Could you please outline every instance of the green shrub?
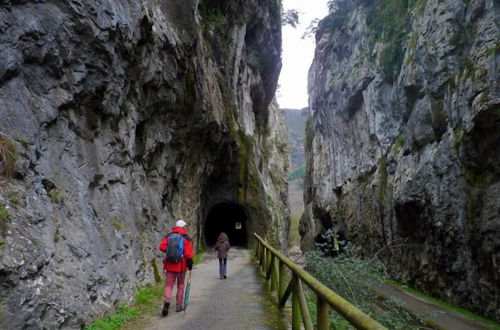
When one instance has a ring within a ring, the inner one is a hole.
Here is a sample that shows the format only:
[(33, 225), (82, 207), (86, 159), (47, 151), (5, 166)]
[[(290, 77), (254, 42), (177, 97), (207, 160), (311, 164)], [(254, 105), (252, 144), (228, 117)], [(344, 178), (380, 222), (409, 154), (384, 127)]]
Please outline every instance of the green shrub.
[(410, 12), (415, 2), (410, 0), (374, 0), (372, 5), (368, 7), (367, 14), (367, 24), (372, 34), (373, 40), (379, 40), (385, 43), (386, 47), (381, 54), (381, 58), (380, 62), (386, 81), (392, 82), (399, 72), (403, 61), (405, 51), (403, 44), (407, 34), (407, 29), (410, 17)]
[(294, 29), (299, 23), (299, 12), (294, 9), (290, 9), (292, 10), (282, 11), (281, 16), (281, 23), (283, 26), (288, 25), (292, 26)]
[[(317, 279), (354, 305), (389, 329), (415, 329), (424, 323), (419, 319), (414, 317), (405, 310), (402, 302), (394, 299), (385, 300), (380, 298), (373, 289), (374, 285), (385, 280), (387, 273), (385, 267), (380, 261), (361, 257), (361, 249), (349, 243), (344, 245), (342, 253), (336, 258), (325, 257), (324, 250), (333, 246), (333, 240), (336, 232), (331, 230), (322, 237), (324, 242), (318, 245), (319, 249), (305, 254), (306, 269)], [(331, 312), (330, 321), (339, 329), (355, 329), (336, 312)], [(315, 298), (313, 292), (308, 292), (310, 306), (315, 304)]]
[(227, 22), (225, 14), (224, 8), (222, 8), (218, 5), (207, 4), (207, 1), (202, 0), (199, 4), (199, 11), (202, 18), (202, 27), (205, 32), (210, 31), (214, 31), (218, 32), (223, 33)]
[(257, 73), (259, 72), (263, 72), (264, 68), (264, 67), (260, 58), (252, 58), (254, 59), (250, 59), (247, 64), (253, 71)]
[(327, 2), (330, 14), (321, 24), (328, 29), (333, 30), (338, 29), (342, 27), (346, 24), (348, 17), (349, 13), (354, 7), (353, 1), (349, 0), (331, 0)]
[(404, 43), (408, 30), (410, 15), (410, 11), (417, 5), (422, 9), (426, 3), (422, 0), (329, 0), (328, 5), (330, 14), (320, 24), (322, 28), (333, 31), (342, 27), (346, 24), (350, 13), (357, 6), (361, 6), (365, 7), (367, 15), (366, 22), (370, 32), (372, 47), (375, 41), (381, 41), (385, 44), (385, 48), (381, 54), (380, 63), (386, 82), (392, 82), (399, 72), (403, 62), (405, 52)]

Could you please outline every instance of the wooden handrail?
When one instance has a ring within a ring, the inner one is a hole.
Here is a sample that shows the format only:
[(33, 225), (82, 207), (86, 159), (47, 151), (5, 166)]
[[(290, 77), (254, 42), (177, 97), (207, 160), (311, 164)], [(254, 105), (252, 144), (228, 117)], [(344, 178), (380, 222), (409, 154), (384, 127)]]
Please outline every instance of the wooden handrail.
[[(302, 310), (307, 308), (300, 280), (316, 293), (318, 304), (318, 329), (328, 329), (329, 325), (328, 312), (323, 304), (327, 304), (358, 329), (387, 329), (347, 301), (323, 284), (263, 240), (258, 234), (253, 233), (257, 240), (256, 255), (259, 260), (260, 266), (264, 269), (264, 273), (267, 281), (273, 282), (278, 285), (271, 285), (271, 291), (276, 286), (278, 294), (278, 300), (282, 308), (291, 290), (293, 303), (292, 310), (292, 314), (297, 312), (297, 315), (292, 315), (292, 329), (298, 329), (298, 324), (301, 315), (306, 329), (310, 328), (312, 324), (308, 310)], [(285, 282), (284, 269), (283, 264), (292, 272), (292, 280), (285, 291)], [(279, 267), (276, 267), (275, 258), (277, 258), (279, 263)]]

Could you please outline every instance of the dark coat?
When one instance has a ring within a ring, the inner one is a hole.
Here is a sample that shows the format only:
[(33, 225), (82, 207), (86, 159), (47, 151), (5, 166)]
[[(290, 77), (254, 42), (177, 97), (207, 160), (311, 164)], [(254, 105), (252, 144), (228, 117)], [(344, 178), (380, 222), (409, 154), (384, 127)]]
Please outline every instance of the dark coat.
[(218, 258), (228, 258), (228, 250), (230, 249), (230, 245), (228, 241), (226, 240), (218, 240), (215, 245), (214, 248), (214, 249), (218, 251)]

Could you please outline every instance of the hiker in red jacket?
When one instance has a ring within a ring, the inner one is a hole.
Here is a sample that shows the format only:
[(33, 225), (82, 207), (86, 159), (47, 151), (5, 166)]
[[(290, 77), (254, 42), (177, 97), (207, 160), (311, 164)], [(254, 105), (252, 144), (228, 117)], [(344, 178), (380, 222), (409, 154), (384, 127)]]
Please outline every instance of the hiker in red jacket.
[[(162, 314), (165, 318), (168, 314), (168, 312), (172, 290), (177, 280), (176, 308), (176, 312), (181, 312), (183, 309), (184, 289), (186, 269), (192, 270), (194, 253), (193, 254), (192, 240), (189, 236), (185, 228), (186, 224), (183, 220), (178, 220), (175, 227), (173, 227), (171, 231), (162, 241), (159, 246), (159, 249), (164, 252), (167, 252), (168, 243), (170, 238), (172, 238), (172, 244), (176, 236), (173, 234), (178, 234), (182, 235), (182, 242), (178, 242), (177, 246), (182, 245), (182, 254), (179, 262), (168, 261), (166, 256), (164, 260), (164, 270), (166, 273), (166, 278), (164, 292), (164, 302)], [(168, 252), (167, 256), (170, 255)]]

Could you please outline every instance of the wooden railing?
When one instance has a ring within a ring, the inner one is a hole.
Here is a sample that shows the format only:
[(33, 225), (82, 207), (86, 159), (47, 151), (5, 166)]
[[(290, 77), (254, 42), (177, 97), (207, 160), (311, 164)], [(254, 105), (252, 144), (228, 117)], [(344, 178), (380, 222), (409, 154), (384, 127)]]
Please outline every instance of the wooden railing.
[[(257, 240), (255, 254), (259, 261), (259, 265), (264, 274), (271, 291), (277, 293), (280, 308), (284, 307), (291, 294), (292, 298), (292, 330), (300, 329), (302, 319), (305, 330), (311, 330), (315, 328), (311, 317), (304, 292), (302, 283), (304, 283), (316, 294), (317, 302), (317, 329), (325, 330), (330, 328), (329, 307), (333, 309), (358, 329), (387, 329), (371, 318), (317, 280), (278, 251), (264, 241), (261, 237), (254, 233)], [(287, 267), (291, 275), (291, 281), (286, 285), (287, 277)]]

